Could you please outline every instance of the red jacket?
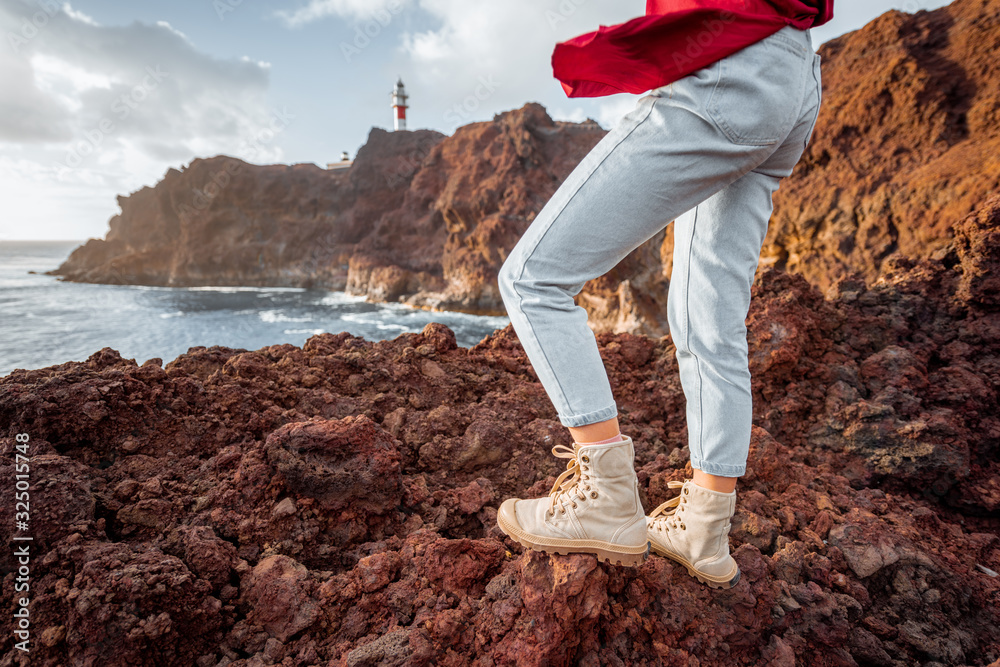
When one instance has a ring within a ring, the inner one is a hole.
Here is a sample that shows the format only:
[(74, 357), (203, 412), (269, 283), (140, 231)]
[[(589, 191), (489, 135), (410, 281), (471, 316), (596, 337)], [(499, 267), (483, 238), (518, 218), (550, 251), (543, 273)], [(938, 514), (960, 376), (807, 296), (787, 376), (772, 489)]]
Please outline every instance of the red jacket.
[(569, 97), (599, 97), (623, 92), (638, 94), (665, 85), (712, 63), (789, 25), (804, 29), (824, 24), (833, 17), (833, 0), (647, 0), (646, 15), (615, 26), (602, 26), (597, 30), (557, 44), (552, 56), (553, 71)]

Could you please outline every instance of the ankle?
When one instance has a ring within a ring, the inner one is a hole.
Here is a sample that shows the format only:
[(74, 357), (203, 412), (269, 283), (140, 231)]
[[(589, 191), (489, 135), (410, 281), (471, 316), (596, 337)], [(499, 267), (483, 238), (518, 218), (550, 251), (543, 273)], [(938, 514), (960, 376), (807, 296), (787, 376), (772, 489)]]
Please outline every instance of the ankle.
[(692, 480), (692, 485), (716, 495), (723, 495), (730, 496), (735, 494), (735, 489), (728, 491), (723, 490), (716, 488), (712, 488), (712, 486), (708, 486), (701, 484), (696, 480)]
[(738, 477), (728, 477), (715, 475), (707, 473), (694, 467), (692, 477), (693, 483), (701, 488), (723, 494), (730, 494), (734, 492), (737, 484)]
[(590, 446), (595, 445), (610, 444), (624, 440), (620, 432), (609, 438), (603, 440), (592, 442), (583, 442), (573, 441), (579, 446)]
[(581, 426), (572, 427), (568, 427), (569, 432), (574, 442), (581, 444), (592, 444), (596, 441), (605, 440), (616, 437), (620, 434), (620, 427), (616, 416), (610, 419)]

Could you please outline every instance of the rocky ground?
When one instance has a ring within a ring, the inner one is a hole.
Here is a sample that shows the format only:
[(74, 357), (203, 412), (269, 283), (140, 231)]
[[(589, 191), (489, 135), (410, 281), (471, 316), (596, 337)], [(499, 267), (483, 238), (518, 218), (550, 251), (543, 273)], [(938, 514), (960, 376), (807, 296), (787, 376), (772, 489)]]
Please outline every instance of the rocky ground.
[[(658, 665), (986, 665), (1000, 658), (1000, 270), (1000, 196), (954, 226), (952, 243), (936, 259), (891, 261), (871, 287), (858, 275), (841, 278), (826, 297), (800, 276), (769, 268), (755, 284), (748, 327), (756, 415), (747, 473), (740, 481), (731, 544), (744, 576), (731, 591), (711, 590), (656, 555), (636, 570), (607, 565), (588, 555), (549, 556), (524, 551), (495, 528), (496, 506), (511, 494), (543, 495), (564, 464), (549, 448), (570, 442), (510, 327), (463, 349), (442, 324), (375, 343), (343, 333), (253, 351), (198, 347), (164, 365), (156, 359), (139, 366), (106, 347), (85, 361), (14, 373), (0, 380), (3, 495), (12, 497), (14, 434), (31, 434), (32, 652), (28, 661), (4, 633), (0, 665)], [(668, 497), (666, 481), (690, 477), (682, 394), (671, 340), (622, 333), (597, 337), (621, 410), (622, 429), (636, 440), (641, 489), (647, 511)], [(12, 613), (16, 572), (10, 559), (3, 566), (3, 604)], [(0, 528), (9, 545), (13, 521), (6, 516)]]

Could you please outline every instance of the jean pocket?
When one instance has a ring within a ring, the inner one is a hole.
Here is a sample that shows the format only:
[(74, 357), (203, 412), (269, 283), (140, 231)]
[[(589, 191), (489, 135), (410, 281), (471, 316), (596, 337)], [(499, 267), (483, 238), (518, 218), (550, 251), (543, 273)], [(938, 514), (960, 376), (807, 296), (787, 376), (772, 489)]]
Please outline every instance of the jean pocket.
[(796, 113), (801, 107), (805, 75), (809, 67), (807, 57), (813, 53), (803, 46), (776, 33), (717, 61), (717, 78), (707, 106), (707, 113), (731, 142), (744, 145), (768, 145), (777, 143), (785, 138), (796, 121)]

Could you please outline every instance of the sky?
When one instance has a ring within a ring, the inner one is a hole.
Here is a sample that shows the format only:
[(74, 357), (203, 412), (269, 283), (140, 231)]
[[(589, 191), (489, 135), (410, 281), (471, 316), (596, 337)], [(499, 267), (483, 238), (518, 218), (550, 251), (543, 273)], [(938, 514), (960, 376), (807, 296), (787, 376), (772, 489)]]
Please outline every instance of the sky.
[[(569, 99), (551, 73), (550, 56), (556, 42), (644, 14), (642, 0), (290, 0), (131, 0), (0, 0), (0, 240), (103, 238), (118, 208), (117, 197), (157, 183), (169, 168), (181, 168), (196, 158), (227, 154), (258, 164), (328, 163), (339, 160), (342, 150), (353, 157), (373, 127), (392, 129), (391, 89), (399, 76), (409, 92), (408, 129), (430, 128), (450, 135), (458, 127), (534, 101), (543, 104), (554, 119), (577, 121), (592, 118), (608, 129), (635, 103), (636, 95)], [(836, 0), (834, 20), (812, 30), (814, 45), (856, 29), (890, 8), (911, 12), (947, 5), (946, 0)]]

